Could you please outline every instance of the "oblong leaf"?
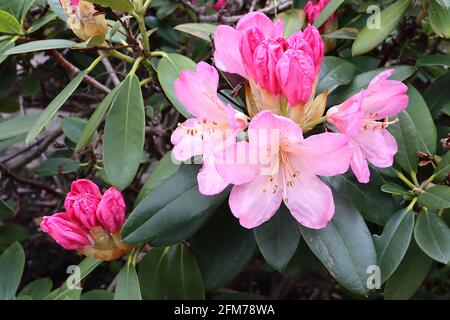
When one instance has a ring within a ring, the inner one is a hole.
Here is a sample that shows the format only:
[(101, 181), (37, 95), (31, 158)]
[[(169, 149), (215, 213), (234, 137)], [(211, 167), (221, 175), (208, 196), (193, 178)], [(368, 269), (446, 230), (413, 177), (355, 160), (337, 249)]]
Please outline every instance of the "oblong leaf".
[(297, 221), (292, 216), (287, 208), (283, 204), (271, 219), (262, 225), (254, 229), (255, 238), (259, 248), (267, 263), (279, 271), (283, 270), (288, 264), (296, 251), (300, 241), (300, 233)]
[(369, 26), (368, 22), (358, 35), (352, 46), (352, 56), (361, 55), (368, 52), (374, 48), (384, 40), (395, 28), (399, 24), (405, 13), (411, 4), (412, 0), (397, 0), (397, 1), (385, 9), (369, 17), (375, 21), (379, 20), (380, 23), (379, 28), (373, 26)]
[(134, 10), (134, 6), (132, 1), (130, 0), (85, 0), (87, 1), (104, 7), (108, 7), (116, 11), (125, 12), (129, 12)]
[(53, 284), (52, 280), (49, 278), (42, 278), (34, 281), (25, 286), (21, 291), (19, 295), (27, 295), (31, 296), (33, 300), (42, 300), (48, 294), (49, 294), (52, 288)]
[(205, 196), (199, 193), (196, 177), (199, 167), (192, 165), (186, 165), (168, 179), (147, 195), (131, 213), (122, 229), (122, 235), (125, 241), (131, 243), (149, 242), (155, 246), (160, 246), (174, 244), (189, 237), (199, 229), (215, 210), (225, 199), (228, 193), (227, 192), (214, 196)]
[(407, 209), (404, 209), (392, 216), (387, 223), (381, 235), (374, 235), (373, 237), (375, 248), (377, 252), (378, 262), (381, 272), (381, 283), (384, 283), (392, 274), (397, 268), (401, 262), (409, 246), (414, 228), (414, 213)]
[(385, 299), (390, 300), (405, 300), (411, 297), (419, 287), (425, 278), (431, 265), (432, 261), (427, 255), (423, 253), (416, 243), (413, 238), (402, 261), (399, 266), (389, 279), (387, 280), (384, 292)]
[(215, 33), (217, 26), (217, 25), (206, 23), (184, 23), (186, 24), (181, 24), (174, 27), (174, 29), (191, 35), (201, 39), (209, 42), (210, 41), (211, 41), (210, 35)]
[(168, 261), (167, 276), (167, 299), (174, 300), (189, 300), (187, 299), (201, 300), (205, 299), (205, 294), (203, 286), (203, 282), (199, 267), (195, 258), (189, 251), (184, 244), (179, 244), (174, 247), (171, 247), (167, 257)]
[(345, 1), (343, 0), (331, 0), (320, 13), (316, 20), (315, 20), (313, 25), (317, 28), (319, 28), (340, 6)]
[(170, 249), (169, 247), (165, 248), (154, 248), (146, 254), (140, 263), (139, 262), (138, 275), (142, 297), (146, 300), (159, 300), (166, 299), (167, 295), (167, 268), (168, 266), (167, 255)]
[(26, 143), (29, 144), (35, 140), (40, 133), (52, 120), (59, 109), (67, 100), (78, 87), (82, 81), (87, 72), (88, 71), (82, 71), (75, 77), (68, 84), (54, 99), (40, 115), (34, 123), (27, 135), (26, 139)]
[(277, 17), (277, 18), (283, 21), (284, 31), (284, 37), (287, 38), (291, 35), (301, 30), (302, 27), (305, 21), (305, 12), (301, 9), (291, 9), (280, 13)]
[(16, 242), (7, 248), (0, 257), (0, 300), (10, 300), (14, 297), (19, 286), (25, 264), (25, 254), (23, 249), (21, 245)]
[(443, 37), (447, 39), (450, 38), (450, 8), (445, 6), (437, 0), (430, 0), (428, 12), (428, 16), (430, 21), (430, 24), (434, 31), (438, 36)]
[(195, 62), (188, 58), (184, 56), (177, 54), (168, 54), (167, 57), (163, 57), (160, 61), (157, 68), (157, 72), (159, 81), (165, 93), (168, 98), (179, 112), (186, 118), (190, 118), (191, 116), (185, 109), (182, 104), (178, 100), (174, 91), (174, 84), (175, 80), (179, 78), (179, 73), (183, 70), (194, 70), (196, 66)]
[(450, 260), (450, 230), (446, 223), (433, 212), (429, 210), (430, 211), (420, 213), (415, 229), (414, 234), (417, 243), (422, 250), (429, 256), (435, 260), (447, 265)]
[(30, 42), (25, 43), (17, 46), (5, 52), (5, 55), (10, 55), (26, 53), (31, 52), (48, 50), (55, 49), (61, 49), (70, 48), (75, 46), (79, 43), (69, 40), (61, 39), (51, 39), (47, 40), (41, 40)]
[(17, 117), (1, 122), (0, 123), (0, 140), (3, 140), (22, 135), (28, 132), (31, 126), (32, 126), (39, 116), (39, 114), (29, 114)]
[(343, 59), (336, 57), (328, 56), (323, 59), (323, 63), (320, 72), (319, 81), (317, 87), (317, 93), (320, 93), (326, 90), (330, 93), (338, 87), (342, 85), (346, 85), (352, 81), (355, 73), (355, 66), (349, 62)]
[(230, 211), (228, 206), (224, 206), (194, 237), (192, 245), (194, 254), (198, 262), (204, 281), (205, 290), (210, 290), (224, 286), (234, 279), (246, 266), (250, 261), (254, 254), (256, 245), (254, 237), (251, 231), (241, 227)]
[(143, 99), (141, 89), (138, 78), (134, 75), (129, 75), (123, 82), (118, 90), (106, 120), (104, 136), (103, 151), (104, 166), (109, 180), (114, 186), (121, 190), (129, 186), (134, 179), (139, 167), (143, 152), (145, 133), (145, 113)]
[(1, 10), (0, 11), (0, 32), (2, 33), (15, 34), (20, 34), (22, 33), (22, 29), (20, 24), (16, 17), (15, 17), (11, 14), (8, 12)]
[(419, 204), (425, 207), (435, 209), (450, 208), (450, 187), (441, 185), (437, 185), (425, 190), (419, 195), (418, 200)]
[(114, 295), (114, 300), (142, 300), (139, 283), (139, 280), (135, 268), (132, 264), (126, 264), (120, 271), (117, 279), (117, 283)]
[(369, 275), (367, 272), (369, 266), (373, 266), (377, 264), (377, 258), (375, 249), (371, 235), (363, 219), (356, 209), (348, 203), (344, 201), (334, 193), (335, 204), (336, 210), (333, 218), (326, 228), (318, 230), (310, 229), (302, 226), (300, 227), (302, 235), (306, 243), (327, 269), (334, 278), (337, 281), (344, 287), (354, 293), (364, 296), (368, 296), (370, 289), (368, 289), (367, 282)]

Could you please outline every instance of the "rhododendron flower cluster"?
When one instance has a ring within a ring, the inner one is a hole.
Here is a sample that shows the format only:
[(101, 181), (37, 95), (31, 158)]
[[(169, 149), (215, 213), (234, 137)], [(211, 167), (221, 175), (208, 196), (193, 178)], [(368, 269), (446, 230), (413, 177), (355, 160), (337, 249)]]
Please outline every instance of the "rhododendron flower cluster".
[(104, 260), (113, 260), (120, 257), (129, 251), (131, 247), (121, 241), (120, 234), (120, 230), (125, 221), (126, 206), (122, 195), (116, 188), (110, 188), (102, 195), (97, 185), (89, 180), (83, 179), (72, 182), (70, 191), (67, 195), (64, 204), (66, 211), (49, 216), (44, 216), (41, 225), (41, 229), (48, 234), (59, 244), (66, 249), (71, 250), (77, 250), (86, 255), (95, 257)]
[(94, 36), (105, 36), (108, 28), (104, 14), (99, 14), (92, 3), (81, 0), (60, 0), (60, 3), (68, 17), (67, 22), (72, 31), (81, 39), (86, 40)]
[[(218, 26), (215, 38), (215, 63), (222, 71), (239, 74), (244, 78), (247, 86), (247, 105), (250, 121), (247, 126), (247, 116), (217, 97), (218, 73), (213, 67), (203, 62), (199, 63), (195, 71), (182, 71), (179, 79), (175, 83), (175, 92), (179, 100), (194, 117), (181, 124), (172, 135), (173, 156), (176, 160), (185, 161), (194, 156), (202, 155), (203, 166), (198, 176), (199, 191), (207, 196), (222, 192), (229, 184), (233, 185), (229, 200), (230, 209), (244, 227), (253, 229), (273, 217), (283, 201), (297, 221), (308, 228), (323, 229), (333, 217), (335, 210), (332, 191), (319, 177), (343, 174), (351, 168), (360, 182), (368, 183), (370, 175), (368, 162), (382, 168), (392, 166), (398, 143), (385, 128), (399, 120), (388, 120), (404, 110), (408, 106), (407, 87), (399, 81), (388, 80), (393, 70), (388, 70), (375, 77), (368, 87), (341, 104), (333, 107), (323, 116), (326, 103), (326, 93), (314, 98), (314, 93), (323, 57), (323, 42), (317, 30), (310, 26), (286, 39), (282, 37), (284, 24), (280, 21), (274, 23), (262, 13), (249, 13), (238, 22), (236, 29), (226, 26)], [(304, 137), (304, 133), (320, 122), (328, 122), (334, 132), (327, 132)]]

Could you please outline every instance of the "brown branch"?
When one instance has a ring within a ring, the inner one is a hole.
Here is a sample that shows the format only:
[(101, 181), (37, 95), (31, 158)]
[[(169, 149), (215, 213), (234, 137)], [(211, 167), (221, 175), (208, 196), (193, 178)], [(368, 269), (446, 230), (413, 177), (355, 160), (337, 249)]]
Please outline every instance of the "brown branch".
[(34, 181), (23, 178), (13, 173), (11, 170), (1, 163), (0, 164), (0, 171), (7, 177), (17, 182), (33, 187), (44, 190), (47, 192), (59, 197), (65, 197), (65, 194), (57, 190), (53, 187), (48, 186)]
[[(66, 60), (62, 54), (55, 50), (50, 50), (49, 52), (52, 57), (65, 69), (66, 69), (70, 76), (73, 77), (81, 72), (80, 69), (79, 69), (67, 60)], [(87, 84), (91, 86), (104, 93), (109, 93), (111, 90), (90, 76), (89, 75), (85, 75), (83, 81)]]
[(32, 161), (40, 157), (41, 154), (46, 151), (49, 146), (62, 134), (62, 131), (63, 130), (59, 129), (55, 131), (50, 133), (47, 138), (43, 139), (41, 144), (36, 145), (36, 149), (31, 152), (22, 158), (14, 165), (9, 169), (12, 171), (17, 171), (21, 169), (27, 165)]

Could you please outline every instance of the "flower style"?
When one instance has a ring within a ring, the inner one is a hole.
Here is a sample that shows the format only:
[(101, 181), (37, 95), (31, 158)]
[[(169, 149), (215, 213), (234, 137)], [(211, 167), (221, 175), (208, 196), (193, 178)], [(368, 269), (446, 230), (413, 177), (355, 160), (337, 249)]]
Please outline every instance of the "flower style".
[(236, 135), (247, 126), (246, 116), (232, 108), (232, 106), (221, 101), (217, 95), (219, 76), (216, 69), (204, 62), (200, 62), (195, 71), (182, 71), (179, 79), (175, 81), (174, 87), (177, 98), (194, 117), (179, 125), (172, 135), (171, 140), (174, 145), (173, 156), (177, 161), (185, 161), (196, 155), (202, 155), (203, 165), (202, 169), (198, 176), (199, 189), (202, 194), (209, 195), (219, 194), (228, 184), (217, 174), (214, 164), (214, 153), (227, 145), (234, 144)]
[(292, 215), (304, 226), (316, 229), (324, 228), (334, 215), (335, 208), (331, 189), (317, 176), (332, 176), (341, 174), (348, 170), (351, 154), (351, 148), (348, 144), (348, 138), (344, 134), (334, 133), (326, 133), (314, 135), (304, 139), (300, 127), (290, 119), (276, 115), (269, 111), (263, 111), (254, 117), (249, 125), (249, 142), (242, 141), (221, 151), (216, 153), (216, 167), (222, 177), (228, 182), (234, 185), (230, 195), (229, 203), (232, 212), (240, 220), (240, 224), (247, 228), (254, 228), (269, 220), (275, 213), (283, 201), (289, 209)]
[(120, 234), (120, 230), (125, 220), (126, 206), (122, 195), (118, 190), (111, 188), (102, 196), (98, 186), (89, 180), (83, 179), (72, 182), (71, 189), (65, 200), (66, 212), (57, 213), (51, 216), (44, 216), (41, 225), (41, 229), (48, 234), (59, 244), (64, 248), (68, 250), (77, 250), (86, 255), (107, 261), (114, 260), (122, 256), (132, 248), (121, 241)]
[(89, 2), (81, 0), (60, 0), (60, 3), (68, 17), (67, 22), (69, 26), (78, 37), (83, 40), (86, 40), (96, 35), (104, 37), (106, 34), (108, 28), (104, 14), (98, 14), (93, 4)]
[(400, 81), (390, 80), (386, 80), (392, 75), (393, 71), (392, 69), (383, 72), (376, 76), (370, 83), (367, 89), (360, 92), (339, 105), (331, 108), (327, 114), (327, 121), (335, 126), (338, 131), (344, 134), (351, 138), (352, 153), (351, 168), (360, 183), (365, 183), (369, 182), (370, 176), (368, 161), (377, 167), (384, 168), (392, 166), (394, 159), (394, 155), (398, 152), (398, 148), (395, 138), (385, 129), (392, 124), (398, 122), (398, 118), (390, 122), (388, 119), (397, 115), (407, 107), (409, 99), (407, 95), (407, 86)]
[(252, 117), (262, 110), (270, 110), (276, 114), (286, 114), (287, 104), (291, 107), (303, 107), (313, 98), (316, 84), (324, 53), (323, 42), (316, 28), (309, 26), (303, 31), (298, 31), (287, 39), (283, 38), (283, 21), (272, 22), (266, 15), (257, 12), (247, 14), (239, 20), (236, 29), (223, 25), (219, 26), (215, 34), (215, 61), (218, 68), (225, 72), (239, 74), (250, 82), (246, 88), (248, 109)]

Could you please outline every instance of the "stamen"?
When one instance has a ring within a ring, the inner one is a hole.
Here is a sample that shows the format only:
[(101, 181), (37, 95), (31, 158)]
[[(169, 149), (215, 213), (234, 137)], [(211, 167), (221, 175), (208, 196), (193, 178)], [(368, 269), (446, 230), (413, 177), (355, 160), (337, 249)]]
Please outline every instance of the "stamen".
[[(391, 121), (390, 122), (387, 116), (383, 121), (379, 121), (370, 119), (366, 119), (364, 125), (364, 130), (370, 129), (374, 130), (381, 129), (385, 129), (391, 125), (398, 123), (400, 120), (397, 118)], [(371, 112), (370, 117), (372, 117), (372, 113)], [(375, 116), (376, 118), (376, 113)]]

